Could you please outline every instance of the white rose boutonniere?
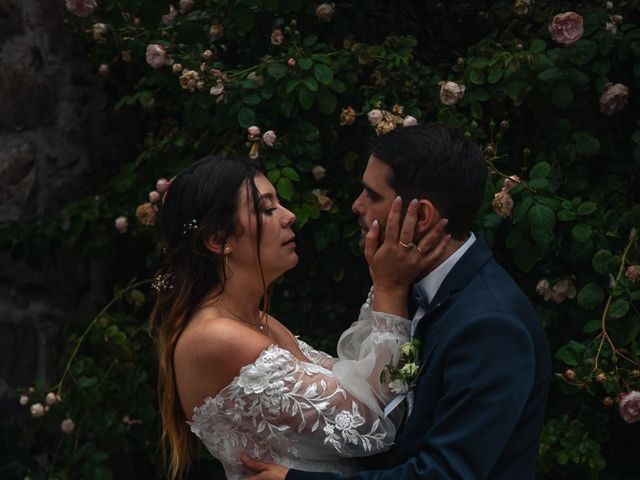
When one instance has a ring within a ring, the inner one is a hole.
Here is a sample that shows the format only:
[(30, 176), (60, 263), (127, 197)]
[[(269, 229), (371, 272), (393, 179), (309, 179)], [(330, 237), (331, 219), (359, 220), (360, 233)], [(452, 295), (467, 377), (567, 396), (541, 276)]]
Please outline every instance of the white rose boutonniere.
[(388, 364), (382, 370), (380, 374), (380, 382), (388, 384), (389, 389), (393, 392), (400, 395), (405, 394), (416, 385), (418, 376), (420, 372), (420, 368), (417, 362), (420, 344), (419, 339), (415, 339), (400, 345), (400, 349), (401, 357), (397, 365)]

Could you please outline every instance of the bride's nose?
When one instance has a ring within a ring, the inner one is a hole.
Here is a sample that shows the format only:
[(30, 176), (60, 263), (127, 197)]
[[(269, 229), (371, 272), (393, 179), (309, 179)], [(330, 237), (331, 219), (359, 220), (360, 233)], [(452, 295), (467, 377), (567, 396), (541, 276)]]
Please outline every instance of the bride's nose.
[(296, 217), (294, 213), (284, 207), (282, 207), (284, 211), (283, 217), (282, 215), (283, 221), (283, 226), (288, 227), (295, 223)]

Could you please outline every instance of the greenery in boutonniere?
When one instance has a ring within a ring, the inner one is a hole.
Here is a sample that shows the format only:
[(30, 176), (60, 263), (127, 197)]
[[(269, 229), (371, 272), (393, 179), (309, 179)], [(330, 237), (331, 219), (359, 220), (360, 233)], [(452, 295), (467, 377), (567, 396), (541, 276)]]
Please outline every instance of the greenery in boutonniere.
[(388, 364), (382, 369), (380, 376), (380, 381), (384, 383), (388, 381), (388, 386), (391, 391), (397, 394), (402, 394), (406, 393), (416, 385), (420, 370), (418, 363), (417, 363), (420, 345), (419, 339), (414, 339), (410, 342), (406, 342), (400, 346), (401, 356), (396, 366)]

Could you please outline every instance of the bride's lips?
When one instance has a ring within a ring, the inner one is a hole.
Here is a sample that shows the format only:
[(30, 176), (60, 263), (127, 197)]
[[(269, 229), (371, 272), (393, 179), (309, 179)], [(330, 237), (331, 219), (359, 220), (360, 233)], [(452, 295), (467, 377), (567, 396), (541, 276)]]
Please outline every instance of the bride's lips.
[(295, 235), (292, 236), (281, 245), (285, 246), (291, 246), (295, 247)]

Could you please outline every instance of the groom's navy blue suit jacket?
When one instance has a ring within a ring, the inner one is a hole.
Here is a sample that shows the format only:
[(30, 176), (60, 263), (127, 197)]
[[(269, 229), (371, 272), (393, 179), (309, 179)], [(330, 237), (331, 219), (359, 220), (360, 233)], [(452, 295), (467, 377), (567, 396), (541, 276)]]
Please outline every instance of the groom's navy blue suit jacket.
[[(496, 262), (487, 246), (479, 238), (454, 266), (429, 305), (423, 305), (426, 313), (419, 323), (415, 334), (421, 341), (420, 353), (422, 368), (415, 390), (415, 403), (412, 411), (396, 438), (396, 443), (390, 451), (374, 458), (380, 469), (364, 471), (350, 478), (359, 480), (424, 479), (428, 480), (459, 479), (521, 480), (534, 478), (539, 436), (544, 415), (551, 372), (550, 350), (543, 330), (530, 302), (513, 280)], [(313, 473), (290, 470), (286, 480), (337, 479), (338, 475), (327, 473)]]

